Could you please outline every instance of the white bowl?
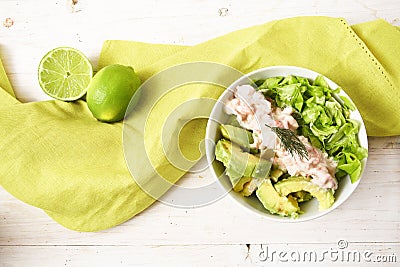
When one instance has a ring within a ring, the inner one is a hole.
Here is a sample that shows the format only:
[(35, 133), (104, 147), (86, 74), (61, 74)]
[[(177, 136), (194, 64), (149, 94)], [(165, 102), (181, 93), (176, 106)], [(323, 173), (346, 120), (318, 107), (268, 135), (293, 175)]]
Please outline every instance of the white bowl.
[[(223, 165), (215, 159), (215, 143), (221, 138), (221, 134), (219, 130), (220, 123), (225, 123), (229, 117), (224, 111), (223, 105), (228, 99), (232, 97), (233, 91), (239, 85), (249, 84), (251, 80), (264, 79), (271, 77), (292, 75), (304, 77), (313, 80), (320, 74), (308, 69), (292, 66), (274, 66), (257, 70), (241, 77), (228, 87), (219, 98), (211, 113), (207, 126), (206, 133), (206, 140), (210, 140), (206, 144), (206, 155), (213, 174), (227, 191), (229, 191), (229, 195), (242, 206), (268, 219), (276, 221), (299, 222), (313, 219), (326, 214), (333, 210), (343, 203), (353, 192), (359, 184), (361, 178), (356, 182), (352, 184), (349, 177), (344, 177), (340, 180), (338, 188), (335, 193), (335, 202), (329, 209), (322, 211), (318, 211), (318, 201), (314, 198), (311, 200), (300, 204), (301, 209), (304, 213), (295, 219), (270, 214), (262, 205), (260, 201), (254, 195), (250, 197), (244, 197), (232, 190), (232, 186), (228, 177), (223, 174), (225, 169)], [(358, 135), (361, 146), (368, 149), (368, 145), (367, 136), (364, 123), (358, 110), (356, 110), (351, 113), (350, 117), (361, 123), (360, 130)], [(331, 88), (335, 89), (339, 86), (329, 79), (324, 77)], [(366, 158), (362, 162), (362, 168), (361, 177), (365, 168)], [(343, 90), (338, 94), (350, 98)]]

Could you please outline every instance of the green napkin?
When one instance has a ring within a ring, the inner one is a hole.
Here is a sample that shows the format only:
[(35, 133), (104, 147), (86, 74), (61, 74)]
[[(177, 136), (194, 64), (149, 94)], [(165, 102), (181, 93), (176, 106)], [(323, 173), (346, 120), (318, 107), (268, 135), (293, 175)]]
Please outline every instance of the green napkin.
[[(2, 68), (0, 68), (0, 86), (7, 91), (0, 90), (0, 146), (1, 152), (0, 183), (11, 194), (25, 202), (42, 209), (57, 222), (70, 229), (81, 231), (96, 231), (114, 226), (131, 218), (156, 201), (140, 189), (129, 172), (124, 159), (122, 140), (122, 123), (109, 124), (98, 122), (93, 118), (84, 101), (67, 103), (56, 100), (21, 104), (12, 97), (13, 93)], [(400, 134), (400, 115), (398, 111), (400, 100), (400, 31), (384, 21), (379, 20), (350, 27), (343, 19), (320, 17), (298, 17), (271, 22), (237, 31), (192, 47), (165, 45), (156, 45), (124, 41), (105, 41), (99, 63), (100, 67), (115, 63), (133, 66), (143, 81), (167, 67), (187, 62), (208, 61), (226, 64), (246, 73), (259, 68), (274, 65), (294, 65), (308, 68), (324, 74), (342, 86), (354, 101), (363, 116), (369, 135), (379, 136)], [(192, 86), (188, 85), (176, 89), (165, 95), (152, 111), (154, 125), (174, 108), (191, 99), (206, 98), (217, 98), (224, 89), (213, 86)], [(162, 173), (166, 180), (174, 184), (186, 172), (170, 165), (168, 160), (162, 153), (159, 130), (143, 132), (139, 127), (135, 134), (135, 138), (141, 138), (152, 144), (147, 152), (156, 170)], [(190, 122), (180, 136), (180, 147), (186, 158), (197, 159), (202, 155), (198, 150), (198, 144), (204, 137), (206, 121), (201, 119)], [(139, 108), (131, 116), (148, 116), (141, 113)], [(140, 180), (152, 179), (150, 175)], [(144, 155), (137, 153), (138, 159)]]
[(1, 58), (0, 60), (0, 107), (5, 106), (11, 104), (19, 103), (19, 101), (15, 99), (15, 95), (11, 85), (9, 81), (2, 63)]

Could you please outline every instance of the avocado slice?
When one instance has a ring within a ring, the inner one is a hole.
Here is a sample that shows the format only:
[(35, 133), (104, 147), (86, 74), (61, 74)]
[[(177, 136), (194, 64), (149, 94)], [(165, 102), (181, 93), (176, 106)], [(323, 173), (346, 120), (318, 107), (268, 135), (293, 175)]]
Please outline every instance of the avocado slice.
[(242, 128), (237, 127), (230, 125), (220, 125), (220, 127), (221, 133), (224, 138), (229, 140), (243, 148), (246, 152), (250, 151), (250, 146), (254, 141), (252, 134), (252, 133)]
[(226, 168), (226, 173), (229, 177), (233, 186), (235, 186), (240, 180), (243, 177), (266, 178), (270, 170), (272, 163), (265, 159), (260, 158), (247, 152), (243, 152), (239, 147), (227, 140), (222, 139), (217, 142), (215, 150), (216, 159), (221, 162)]
[(282, 175), (283, 175), (284, 171), (280, 169), (273, 169), (270, 173), (270, 179), (271, 179), (275, 182), (277, 182)]
[(227, 124), (238, 127), (240, 127), (240, 124), (237, 119), (236, 115), (230, 115), (226, 123)]
[(277, 192), (283, 196), (286, 196), (294, 192), (304, 191), (308, 192), (319, 201), (319, 210), (325, 210), (329, 208), (333, 205), (334, 201), (334, 194), (332, 190), (325, 189), (312, 182), (309, 178), (299, 176), (297, 177), (290, 177), (286, 179), (280, 181), (275, 184), (275, 189), (276, 187)]
[(292, 197), (281, 196), (275, 189), (270, 180), (266, 179), (259, 187), (256, 192), (258, 198), (266, 209), (272, 214), (278, 214), (282, 216), (289, 216), (293, 218), (297, 218), (300, 209), (296, 200)]
[(294, 196), (292, 197), (296, 198), (296, 199), (298, 203), (305, 202), (312, 199), (313, 197), (310, 193), (303, 190), (302, 191), (294, 192), (289, 195)]
[[(227, 140), (222, 139), (217, 142), (215, 150), (215, 155), (217, 160), (223, 163), (226, 168), (227, 174), (232, 174), (232, 176), (239, 178), (243, 176), (247, 176), (251, 177), (254, 169), (259, 159), (253, 155), (242, 151), (239, 147), (233, 144)], [(236, 182), (232, 184), (236, 184), (237, 180)]]
[(242, 176), (233, 187), (233, 191), (237, 192), (241, 192), (244, 188), (244, 185), (252, 180), (252, 178), (248, 176), (243, 176), (243, 178)]
[(250, 178), (252, 179), (248, 182), (244, 184), (243, 189), (241, 192), (241, 194), (245, 197), (247, 197), (253, 194), (253, 192), (257, 189), (258, 185), (257, 180), (254, 178)]

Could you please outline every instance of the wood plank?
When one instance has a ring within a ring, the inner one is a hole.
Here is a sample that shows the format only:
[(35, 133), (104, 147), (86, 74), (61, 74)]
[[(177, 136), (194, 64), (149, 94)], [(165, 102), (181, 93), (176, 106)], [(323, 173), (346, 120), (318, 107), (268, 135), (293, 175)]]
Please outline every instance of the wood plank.
[[(228, 196), (208, 206), (194, 209), (179, 209), (157, 203), (138, 216), (119, 226), (96, 233), (81, 233), (68, 230), (54, 222), (42, 211), (20, 202), (0, 187), (0, 266), (153, 266), (271, 266), (270, 259), (263, 261), (259, 254), (268, 246), (270, 252), (311, 251), (338, 250), (337, 242), (342, 239), (348, 242), (348, 250), (371, 251), (376, 255), (397, 256), (397, 264), (387, 262), (384, 266), (397, 266), (400, 258), (400, 144), (400, 136), (390, 137), (369, 137), (370, 156), (361, 183), (350, 199), (336, 210), (323, 217), (309, 222), (286, 224), (271, 222), (242, 208)], [(107, 39), (121, 39), (148, 42), (193, 45), (238, 29), (290, 16), (315, 15), (345, 17), (350, 24), (382, 18), (395, 25), (400, 26), (398, 0), (305, 1), (253, 0), (247, 2), (219, 0), (214, 1), (188, 0), (161, 1), (150, 0), (130, 5), (121, 0), (78, 0), (80, 12), (72, 12), (66, 5), (67, 1), (54, 1), (50, 0), (34, 1), (5, 0), (0, 2), (0, 55), (19, 99), (25, 102), (50, 99), (40, 89), (37, 83), (36, 70), (40, 59), (49, 50), (58, 46), (71, 46), (82, 50), (96, 67), (102, 42)], [(187, 174), (179, 184), (186, 186), (196, 186), (213, 181), (210, 172)], [(1, 24), (8, 16), (14, 20), (14, 25), (8, 29)], [(366, 263), (341, 262), (345, 266), (365, 266)], [(323, 261), (323, 265), (336, 266), (338, 262)], [(310, 262), (295, 263), (300, 266), (311, 266)], [(378, 266), (377, 262), (371, 262), (368, 266)]]
[(400, 136), (392, 136), (388, 137), (368, 137), (369, 144), (369, 148), (372, 149), (378, 148), (387, 149), (387, 150), (394, 149), (390, 151), (392, 151), (398, 155), (400, 154), (400, 150), (399, 152), (400, 146)]
[(201, 246), (137, 246), (120, 247), (116, 246), (69, 246), (65, 247), (53, 246), (22, 246), (18, 247), (0, 246), (0, 266), (9, 267), (52, 266), (66, 266), (70, 267), (75, 266), (79, 267), (84, 266), (102, 266), (106, 267), (113, 266), (204, 266), (205, 262), (209, 266), (239, 266), (238, 264), (244, 261), (247, 251), (246, 246), (237, 245), (215, 246), (211, 245)]
[[(11, 81), (19, 98), (25, 102), (38, 100), (49, 99), (41, 92), (37, 83), (36, 70), (41, 57), (52, 48), (59, 46), (71, 46), (80, 49), (91, 59), (94, 66), (96, 66), (102, 42), (108, 39), (117, 39), (134, 40), (146, 42), (180, 44), (193, 45), (235, 30), (277, 19), (290, 16), (298, 16), (313, 15), (345, 17), (350, 24), (373, 20), (379, 17), (385, 19), (395, 25), (400, 25), (398, 17), (399, 9), (396, 0), (388, 0), (379, 5), (375, 0), (361, 1), (343, 1), (338, 2), (305, 0), (300, 3), (294, 0), (282, 2), (278, 0), (268, 1), (254, 0), (244, 4), (221, 0), (208, 2), (198, 0), (184, 1), (163, 1), (151, 0), (143, 2), (133, 8), (128, 8), (126, 1), (116, 0), (111, 3), (105, 0), (97, 1), (80, 0), (82, 11), (71, 13), (64, 1), (55, 2), (50, 0), (38, 1), (24, 1), (23, 5), (16, 0), (10, 1), (1, 1), (0, 6), (2, 20), (8, 17), (14, 19), (14, 24), (11, 28), (0, 27), (0, 52)], [(228, 8), (226, 15), (221, 15), (220, 8)]]
[[(379, 147), (371, 151), (365, 174), (359, 186), (349, 200), (333, 212), (321, 218), (308, 222), (292, 224), (281, 224), (269, 221), (242, 208), (230, 198), (226, 197), (209, 206), (193, 209), (182, 209), (170, 207), (163, 204), (157, 203), (135, 218), (117, 227), (98, 233), (78, 233), (67, 230), (52, 221), (40, 210), (31, 207), (17, 200), (3, 190), (0, 190), (0, 205), (2, 213), (0, 219), (0, 244), (7, 245), (28, 245), (39, 244), (66, 245), (89, 244), (134, 244), (138, 242), (142, 244), (170, 244), (241, 243), (245, 240), (250, 243), (260, 243), (267, 237), (270, 242), (279, 242), (294, 243), (300, 240), (307, 242), (319, 242), (336, 240), (339, 236), (352, 241), (400, 242), (400, 210), (398, 205), (393, 203), (400, 203), (400, 174), (397, 154), (391, 152), (399, 150), (385, 148), (392, 138), (385, 138), (388, 142), (382, 142), (382, 139), (371, 139), (371, 146)], [(195, 187), (198, 182), (209, 182), (213, 179), (207, 170), (205, 173), (189, 175), (182, 179), (182, 185)], [(265, 233), (261, 234), (257, 232), (238, 229), (265, 229)], [(125, 234), (130, 231), (133, 235)], [(308, 235), (311, 231), (315, 235)]]
[(39, 266), (43, 267), (50, 266), (92, 266), (95, 262), (97, 266), (199, 266), (271, 266), (271, 264), (294, 263), (298, 266), (309, 266), (316, 262), (331, 266), (342, 264), (350, 266), (362, 266), (366, 264), (378, 264), (377, 261), (385, 261), (385, 266), (396, 266), (400, 260), (400, 245), (388, 243), (349, 243), (345, 240), (340, 240), (341, 247), (336, 243), (308, 244), (273, 244), (269, 243), (259, 244), (215, 245), (149, 246), (136, 245), (126, 246), (103, 246), (99, 245), (79, 246), (0, 246), (0, 266), (14, 267)]
[[(0, 244), (63, 244), (67, 245), (84, 244), (133, 244), (137, 242), (144, 244), (180, 244), (229, 243), (241, 243), (245, 240), (250, 243), (259, 243), (267, 238), (271, 242), (283, 242), (292, 243), (301, 240), (305, 242), (319, 242), (335, 240), (339, 237), (353, 241), (400, 242), (399, 206), (393, 203), (400, 203), (400, 182), (381, 183), (377, 185), (376, 181), (368, 182), (375, 177), (366, 176), (352, 196), (341, 206), (326, 216), (309, 222), (284, 224), (269, 221), (242, 208), (230, 198), (226, 197), (209, 206), (193, 209), (179, 209), (157, 203), (133, 219), (117, 227), (97, 233), (77, 233), (65, 229), (49, 219), (41, 211), (19, 202), (3, 191), (1, 197), (2, 220), (0, 220)], [(261, 232), (246, 229), (266, 229)]]

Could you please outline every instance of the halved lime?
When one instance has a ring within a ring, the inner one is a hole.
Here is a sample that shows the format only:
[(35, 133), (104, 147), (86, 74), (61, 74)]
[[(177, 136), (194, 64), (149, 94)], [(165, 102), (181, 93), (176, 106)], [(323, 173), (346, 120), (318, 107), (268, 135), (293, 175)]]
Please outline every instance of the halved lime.
[(81, 98), (86, 92), (93, 75), (93, 71), (91, 63), (83, 53), (76, 49), (68, 47), (59, 47), (50, 51), (44, 56), (40, 62), (38, 70), (38, 77), (39, 83), (43, 91), (50, 96), (56, 99), (67, 101), (72, 101)]

